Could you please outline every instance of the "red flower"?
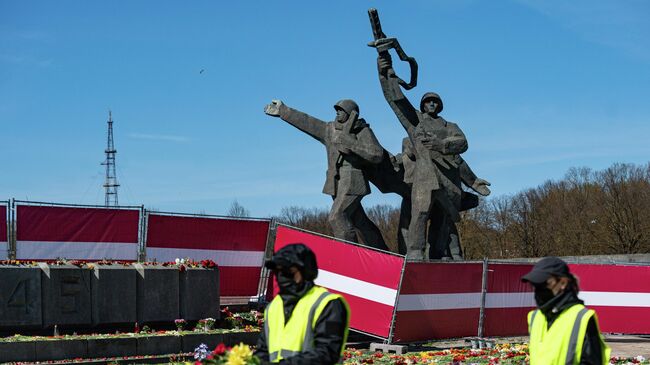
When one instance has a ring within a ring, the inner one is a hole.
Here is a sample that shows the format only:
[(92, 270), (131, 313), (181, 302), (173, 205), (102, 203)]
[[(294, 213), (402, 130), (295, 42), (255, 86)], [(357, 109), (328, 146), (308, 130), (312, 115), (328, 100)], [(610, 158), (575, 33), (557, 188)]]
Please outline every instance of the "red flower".
[(224, 343), (221, 343), (217, 345), (217, 346), (213, 351), (212, 353), (216, 355), (223, 355), (226, 351), (227, 349)]

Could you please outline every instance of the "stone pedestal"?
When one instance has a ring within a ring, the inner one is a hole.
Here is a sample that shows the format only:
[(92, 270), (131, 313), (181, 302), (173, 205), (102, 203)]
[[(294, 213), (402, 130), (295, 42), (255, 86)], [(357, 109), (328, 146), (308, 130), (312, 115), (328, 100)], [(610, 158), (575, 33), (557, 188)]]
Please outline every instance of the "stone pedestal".
[(188, 269), (180, 273), (180, 318), (192, 321), (210, 317), (215, 319), (219, 319), (220, 313), (219, 307), (220, 301), (219, 278), (219, 271), (216, 267), (215, 269)]
[(135, 323), (137, 320), (136, 297), (136, 270), (130, 267), (119, 265), (98, 265), (94, 267), (91, 277), (92, 319), (93, 324), (97, 325), (104, 324), (112, 324)]
[(64, 326), (85, 326), (91, 324), (91, 293), (90, 270), (86, 269), (82, 269), (72, 265), (52, 266), (45, 264), (41, 264), (41, 272), (43, 307), (43, 326), (50, 327), (55, 325)]
[(0, 266), (1, 279), (0, 280), (0, 329), (8, 329), (32, 327), (40, 328), (42, 324), (41, 274), (40, 270), (28, 267)]
[(179, 302), (179, 271), (176, 267), (150, 266), (144, 266), (140, 264), (133, 265), (137, 272), (137, 318), (139, 323), (164, 322), (172, 322), (180, 317)]

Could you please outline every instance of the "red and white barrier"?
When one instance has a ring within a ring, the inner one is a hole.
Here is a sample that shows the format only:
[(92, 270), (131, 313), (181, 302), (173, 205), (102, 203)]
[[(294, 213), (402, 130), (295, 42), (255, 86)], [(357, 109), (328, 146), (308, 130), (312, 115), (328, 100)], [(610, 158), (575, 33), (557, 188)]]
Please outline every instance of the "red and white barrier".
[(6, 205), (0, 204), (0, 260), (6, 260), (8, 257), (8, 222), (7, 218), (8, 210)]
[(16, 258), (20, 260), (49, 260), (59, 258), (90, 260), (112, 259), (117, 260), (137, 260), (138, 250), (138, 232), (140, 216), (140, 209), (126, 209), (23, 205), (16, 205), (16, 219), (17, 249)]
[(407, 262), (399, 295), (395, 324), (394, 335), (391, 342), (400, 342), (419, 341), (437, 338), (470, 336), (476, 335), (478, 326), (481, 301), (481, 289), (482, 263), (417, 263)]
[(338, 241), (333, 239), (279, 225), (276, 230), (275, 251), (291, 243), (303, 243), (310, 247), (316, 255), (319, 271), (316, 283), (344, 296), (350, 305), (351, 312), (350, 327), (358, 331), (384, 338), (389, 338), (401, 275), (404, 264), (404, 257)]
[(220, 287), (221, 295), (226, 297), (239, 296), (255, 297), (258, 293), (260, 279), (270, 222), (266, 220), (250, 220), (187, 216), (178, 216), (149, 213), (148, 217), (146, 241), (146, 255), (148, 260), (154, 260), (161, 262), (173, 261), (177, 258), (189, 258), (195, 260), (211, 259), (219, 265), (220, 271)]

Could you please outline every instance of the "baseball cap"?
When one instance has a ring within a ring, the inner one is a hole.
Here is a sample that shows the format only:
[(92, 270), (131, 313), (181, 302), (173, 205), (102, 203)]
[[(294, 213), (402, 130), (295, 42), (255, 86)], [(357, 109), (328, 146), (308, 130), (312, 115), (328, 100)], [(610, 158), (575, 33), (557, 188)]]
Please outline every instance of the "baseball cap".
[(548, 278), (552, 276), (561, 277), (572, 277), (566, 262), (557, 257), (546, 257), (543, 258), (535, 264), (530, 272), (523, 276), (521, 280), (524, 282), (529, 282), (533, 284), (544, 284)]

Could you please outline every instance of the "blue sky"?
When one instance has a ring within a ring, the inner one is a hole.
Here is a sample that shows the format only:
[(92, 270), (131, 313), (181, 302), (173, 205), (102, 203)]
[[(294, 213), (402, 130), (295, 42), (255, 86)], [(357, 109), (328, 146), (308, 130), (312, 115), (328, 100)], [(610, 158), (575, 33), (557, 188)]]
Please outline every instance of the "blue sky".
[[(383, 98), (376, 76), (375, 51), (365, 45), (372, 37), (366, 12), (369, 7), (378, 7), (385, 33), (397, 37), (407, 53), (416, 58), (420, 66), (419, 86), (406, 94), (416, 102), (425, 91), (440, 92), (445, 104), (444, 117), (461, 125), (471, 146), (464, 156), (477, 174), (492, 182), (493, 195), (511, 194), (550, 179), (559, 179), (572, 165), (602, 169), (615, 162), (647, 163), (650, 152), (650, 36), (650, 1), (469, 1), (326, 1), (226, 2), (204, 1), (0, 1), (0, 166), (0, 197), (71, 203), (103, 204), (103, 162), (108, 110), (113, 110), (120, 202), (170, 211), (223, 214), (235, 198), (255, 216), (277, 214), (284, 206), (328, 207), (331, 199), (321, 193), (326, 167), (324, 147), (278, 119), (265, 116), (263, 106), (275, 98), (322, 119), (333, 120), (333, 104), (341, 98), (354, 98), (385, 149), (398, 154), (405, 133)], [(364, 199), (365, 204), (398, 204), (397, 197), (376, 192)], [(406, 78), (407, 69), (401, 65), (397, 69)]]

